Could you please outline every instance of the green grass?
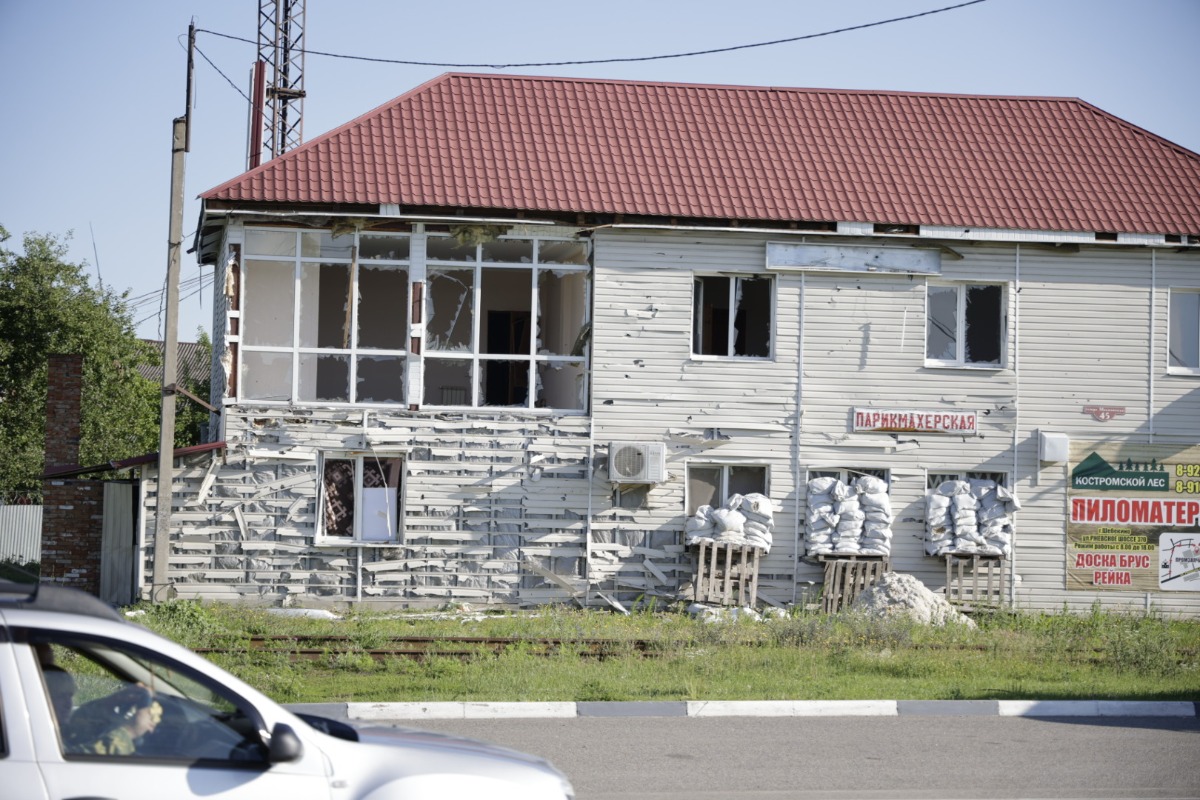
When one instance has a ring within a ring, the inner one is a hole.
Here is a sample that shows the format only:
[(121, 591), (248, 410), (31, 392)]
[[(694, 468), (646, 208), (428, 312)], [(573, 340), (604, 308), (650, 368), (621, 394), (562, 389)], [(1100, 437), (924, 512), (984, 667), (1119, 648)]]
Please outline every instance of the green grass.
[[(549, 607), (532, 613), (486, 615), (482, 620), (445, 619), (436, 615), (353, 612), (337, 621), (278, 616), (261, 609), (183, 601), (143, 607), (137, 621), (189, 646), (222, 649), (209, 658), (281, 702), (306, 702), (849, 699), (1055, 699), (1200, 700), (1200, 622), (1129, 613), (1051, 614), (1001, 613), (977, 618), (978, 628), (924, 626), (904, 620), (807, 613), (755, 622), (704, 623), (672, 611), (620, 614)], [(507, 636), (519, 641), (498, 655), (484, 649), (469, 658), (373, 659), (363, 651), (384, 647), (394, 636)], [(331, 645), (319, 660), (293, 662), (288, 656), (249, 648), (249, 637), (263, 634), (296, 637), (347, 636), (349, 643)], [(601, 637), (631, 643), (604, 660), (580, 656), (581, 645), (563, 647), (551, 656), (536, 655), (521, 641), (558, 637), (572, 643)], [(646, 641), (653, 658), (637, 653), (633, 641)]]

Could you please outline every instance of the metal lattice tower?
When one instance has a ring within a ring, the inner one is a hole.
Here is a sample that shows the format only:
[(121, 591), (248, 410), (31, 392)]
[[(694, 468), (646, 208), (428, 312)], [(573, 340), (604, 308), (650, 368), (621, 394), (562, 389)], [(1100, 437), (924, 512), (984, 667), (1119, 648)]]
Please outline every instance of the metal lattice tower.
[(259, 16), (258, 57), (268, 71), (262, 118), (262, 153), (265, 160), (272, 159), (301, 144), (303, 139), (304, 61), (305, 0), (260, 0)]

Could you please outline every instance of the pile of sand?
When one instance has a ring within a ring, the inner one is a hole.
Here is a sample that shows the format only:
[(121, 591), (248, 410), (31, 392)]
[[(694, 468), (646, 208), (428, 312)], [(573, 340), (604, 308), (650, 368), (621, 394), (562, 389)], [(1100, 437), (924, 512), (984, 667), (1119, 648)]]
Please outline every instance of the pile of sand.
[(872, 585), (864, 589), (855, 599), (851, 606), (852, 611), (882, 617), (906, 615), (921, 623), (936, 625), (959, 624), (975, 627), (975, 622), (956, 610), (943, 596), (932, 592), (919, 580), (912, 575), (888, 572)]

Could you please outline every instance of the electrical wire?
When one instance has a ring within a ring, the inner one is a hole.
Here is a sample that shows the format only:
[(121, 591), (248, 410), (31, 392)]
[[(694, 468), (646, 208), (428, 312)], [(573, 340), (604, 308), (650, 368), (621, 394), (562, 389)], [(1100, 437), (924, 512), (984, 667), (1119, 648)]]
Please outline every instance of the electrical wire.
[[(987, 0), (968, 0), (958, 4), (909, 15), (816, 33), (761, 42), (702, 50), (637, 57), (621, 57), (581, 60), (532, 62), (500, 64), (439, 62), (391, 59), (343, 54), (305, 49), (299, 51), (304, 54), (369, 62), (413, 66), (428, 66), (446, 68), (483, 68), (502, 69), (532, 67), (571, 66), (617, 63), (643, 62), (709, 55), (770, 46), (808, 40), (880, 26), (937, 14), (985, 2)], [(202, 33), (255, 45), (257, 41), (205, 29), (196, 29), (197, 34)]]

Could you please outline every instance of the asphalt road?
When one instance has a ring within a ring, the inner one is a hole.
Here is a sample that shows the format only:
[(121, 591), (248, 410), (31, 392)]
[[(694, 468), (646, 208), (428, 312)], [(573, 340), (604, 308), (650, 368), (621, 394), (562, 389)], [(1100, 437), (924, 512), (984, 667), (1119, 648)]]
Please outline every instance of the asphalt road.
[(814, 798), (1115, 798), (1200, 798), (1200, 718), (1038, 718), (986, 716), (903, 716), (899, 717), (583, 717), (564, 719), (434, 720), (395, 723), (488, 740), (548, 758), (572, 779), (579, 800), (710, 800), (810, 800)]

